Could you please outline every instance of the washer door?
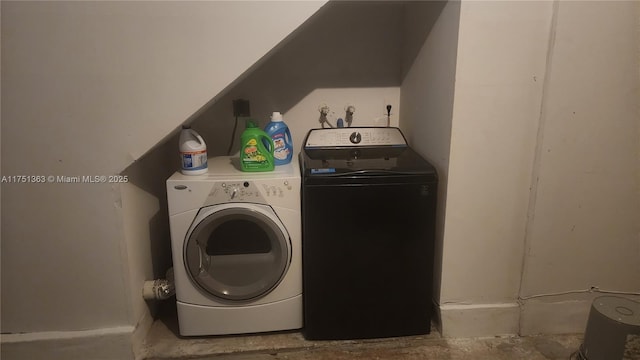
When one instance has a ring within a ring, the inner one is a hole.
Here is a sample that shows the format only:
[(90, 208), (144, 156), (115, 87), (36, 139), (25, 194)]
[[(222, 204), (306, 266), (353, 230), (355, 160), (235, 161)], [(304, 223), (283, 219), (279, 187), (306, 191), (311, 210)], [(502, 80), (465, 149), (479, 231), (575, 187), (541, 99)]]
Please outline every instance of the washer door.
[(194, 283), (208, 294), (224, 299), (236, 301), (250, 300), (266, 295), (277, 286), (284, 276), (290, 263), (291, 249), (289, 236), (284, 226), (270, 207), (256, 204), (226, 204), (202, 209), (187, 235), (184, 248), (184, 261), (187, 272)]

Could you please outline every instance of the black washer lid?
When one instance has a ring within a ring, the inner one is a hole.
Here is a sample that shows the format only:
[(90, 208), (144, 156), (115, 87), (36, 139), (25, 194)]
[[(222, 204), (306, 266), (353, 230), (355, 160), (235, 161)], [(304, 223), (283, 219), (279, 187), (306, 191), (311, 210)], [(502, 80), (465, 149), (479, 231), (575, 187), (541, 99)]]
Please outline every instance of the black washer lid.
[(432, 175), (435, 179), (436, 173), (435, 168), (408, 146), (404, 137), (398, 128), (335, 128), (333, 129), (314, 129), (310, 131), (305, 140), (305, 145), (302, 151), (303, 170), (306, 176), (374, 175), (388, 175), (392, 174), (415, 175)]

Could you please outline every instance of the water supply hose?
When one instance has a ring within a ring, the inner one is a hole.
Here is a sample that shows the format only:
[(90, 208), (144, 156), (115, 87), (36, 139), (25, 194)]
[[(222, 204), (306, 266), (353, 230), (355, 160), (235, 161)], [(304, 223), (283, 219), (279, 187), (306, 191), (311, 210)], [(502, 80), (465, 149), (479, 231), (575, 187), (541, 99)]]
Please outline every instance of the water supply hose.
[(169, 268), (166, 274), (166, 279), (158, 279), (147, 281), (146, 280), (143, 286), (143, 298), (146, 300), (163, 300), (167, 299), (171, 297), (175, 294), (175, 289), (173, 273), (173, 268)]

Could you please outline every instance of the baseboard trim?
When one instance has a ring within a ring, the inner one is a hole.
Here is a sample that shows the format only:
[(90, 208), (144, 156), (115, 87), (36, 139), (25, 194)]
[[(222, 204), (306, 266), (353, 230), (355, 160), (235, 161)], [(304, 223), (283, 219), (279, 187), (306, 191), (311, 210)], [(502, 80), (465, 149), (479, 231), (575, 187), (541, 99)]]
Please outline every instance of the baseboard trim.
[(470, 305), (454, 304), (446, 304), (438, 306), (438, 315), (440, 331), (443, 337), (451, 338), (470, 337), (482, 337), (504, 335), (514, 335), (518, 334), (519, 329), (520, 307), (518, 303), (502, 303), (498, 304), (474, 304)]
[(592, 299), (568, 300), (551, 302), (531, 299), (523, 302), (522, 309), (520, 335), (526, 335), (549, 334), (567, 334), (584, 333), (592, 301)]
[(34, 359), (59, 360), (111, 360), (115, 359), (130, 360), (134, 359), (132, 347), (132, 335), (135, 327), (129, 326), (119, 327), (82, 331), (45, 332), (10, 334), (3, 334), (0, 338), (0, 357), (4, 360)]

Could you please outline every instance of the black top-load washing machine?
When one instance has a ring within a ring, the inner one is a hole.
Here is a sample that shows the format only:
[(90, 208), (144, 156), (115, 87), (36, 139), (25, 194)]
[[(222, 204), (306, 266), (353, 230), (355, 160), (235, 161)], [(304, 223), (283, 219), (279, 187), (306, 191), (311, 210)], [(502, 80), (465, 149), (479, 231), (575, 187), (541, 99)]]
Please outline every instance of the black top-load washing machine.
[(399, 128), (383, 127), (366, 128), (347, 128), (313, 129), (307, 135), (300, 156), (302, 179), (303, 273), (304, 337), (310, 340), (379, 338), (430, 333), (432, 309), (433, 263), (437, 176), (435, 168), (409, 147)]

